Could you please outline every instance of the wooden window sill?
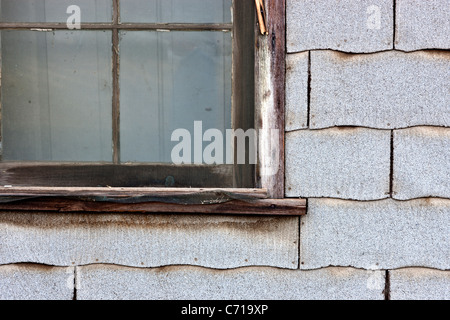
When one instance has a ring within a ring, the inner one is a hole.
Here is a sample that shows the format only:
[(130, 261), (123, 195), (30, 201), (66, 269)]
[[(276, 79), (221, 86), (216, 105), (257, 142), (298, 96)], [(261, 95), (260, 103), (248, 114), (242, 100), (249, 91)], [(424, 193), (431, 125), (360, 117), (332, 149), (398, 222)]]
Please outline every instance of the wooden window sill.
[(68, 213), (77, 212), (104, 213), (169, 213), (214, 214), (265, 215), (288, 216), (297, 216), (306, 214), (306, 199), (268, 199), (267, 189), (238, 189), (226, 188), (222, 189), (206, 188), (95, 188), (35, 187), (0, 187), (0, 211), (42, 211)]

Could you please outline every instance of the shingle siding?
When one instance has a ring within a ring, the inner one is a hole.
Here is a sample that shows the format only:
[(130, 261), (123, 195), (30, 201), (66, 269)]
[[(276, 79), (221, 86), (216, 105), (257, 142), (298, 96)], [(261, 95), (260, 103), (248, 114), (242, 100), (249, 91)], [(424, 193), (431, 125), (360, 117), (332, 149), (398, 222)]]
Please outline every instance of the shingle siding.
[(382, 199), (389, 196), (390, 152), (390, 132), (363, 128), (334, 128), (323, 130), (303, 130), (286, 133), (286, 196), (291, 197), (329, 197), (360, 200), (367, 200)]
[(87, 214), (73, 214), (19, 213), (0, 213), (0, 265), (21, 262), (30, 262), (61, 266), (82, 265), (96, 263), (106, 263), (140, 267), (153, 267), (177, 264), (189, 264), (220, 269), (254, 265), (260, 265), (284, 268), (298, 268), (298, 217), (195, 216), (191, 215)]
[(330, 266), (349, 266), (368, 269), (392, 269), (410, 266), (427, 267), (445, 270), (450, 268), (450, 248), (448, 241), (450, 234), (450, 200), (438, 199), (424, 199), (408, 201), (398, 201), (390, 199), (366, 202), (329, 199), (309, 199), (308, 204), (309, 211), (307, 215), (301, 218), (300, 256), (301, 264), (301, 269), (315, 269)]
[(450, 272), (421, 268), (405, 268), (407, 269), (402, 269), (390, 271), (390, 296), (392, 300), (450, 300)]
[(377, 1), (367, 0), (351, 1), (329, 0), (287, 0), (287, 52), (294, 52), (318, 49), (330, 49), (348, 52), (372, 52), (393, 49), (393, 17), (394, 13), (393, 6), (393, 0), (381, 0)]
[(310, 128), (315, 129), (337, 126), (358, 126), (385, 129), (402, 128), (421, 125), (450, 126), (450, 109), (448, 97), (450, 93), (450, 70), (449, 66), (450, 52), (420, 52), (406, 53), (393, 51), (371, 54), (344, 54), (337, 52), (327, 50), (311, 52), (311, 85)]
[(75, 277), (74, 268), (62, 268), (47, 266), (27, 264), (13, 265), (0, 266), (0, 300), (72, 300), (74, 296), (74, 282)]
[[(288, 1), (287, 20), (287, 67), (286, 168), (286, 196), (308, 198), (308, 214), (300, 219), (300, 270), (319, 270), (331, 266), (350, 266), (356, 268), (389, 270), (390, 281), (386, 283), (386, 297), (393, 299), (450, 299), (449, 284), (450, 248), (448, 244), (450, 225), (450, 71), (449, 12), (450, 0), (401, 0), (393, 1), (348, 3), (340, 1)], [(381, 28), (374, 32), (368, 27), (375, 20), (367, 20), (367, 13), (381, 12)], [(305, 106), (301, 96), (308, 80), (308, 102)], [(304, 65), (307, 52), (310, 57), (308, 73)], [(385, 26), (394, 25), (395, 19), (396, 29)], [(395, 37), (395, 48), (391, 40)]]
[(384, 298), (384, 272), (377, 271), (373, 272), (348, 268), (330, 268), (313, 271), (287, 270), (260, 267), (221, 271), (191, 267), (169, 267), (157, 269), (136, 269), (101, 265), (99, 266), (88, 266), (79, 268), (79, 274), (81, 287), (77, 292), (77, 298), (82, 299), (131, 299), (174, 300), (195, 300), (199, 299), (214, 300), (299, 300), (332, 299), (344, 300), (349, 299), (365, 299), (380, 300)]
[(396, 33), (395, 48), (401, 50), (410, 51), (424, 49), (450, 49), (450, 39), (449, 35), (450, 25), (450, 0), (396, 0)]
[(435, 197), (450, 198), (450, 128), (424, 127), (418, 127), (394, 131), (394, 145), (393, 190), (393, 197), (402, 200), (425, 197)]

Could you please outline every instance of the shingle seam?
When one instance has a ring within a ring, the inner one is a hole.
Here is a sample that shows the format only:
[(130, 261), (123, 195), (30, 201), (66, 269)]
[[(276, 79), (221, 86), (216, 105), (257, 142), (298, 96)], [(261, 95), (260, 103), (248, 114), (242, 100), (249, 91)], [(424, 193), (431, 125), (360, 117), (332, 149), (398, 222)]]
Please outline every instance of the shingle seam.
[(369, 126), (347, 125), (339, 125), (329, 126), (317, 128), (304, 128), (289, 130), (285, 130), (285, 133), (289, 133), (301, 131), (312, 131), (317, 132), (330, 129), (337, 128), (346, 129), (344, 128), (355, 129), (359, 129), (357, 128), (366, 129), (383, 131), (400, 130), (406, 130), (406, 129), (422, 127), (427, 128), (442, 128), (444, 129), (449, 128), (450, 130), (450, 126), (442, 125), (419, 124), (415, 124), (417, 125), (403, 126), (388, 128), (384, 128)]
[[(401, 266), (403, 267), (384, 269), (386, 268), (372, 269), (360, 267), (356, 267), (351, 265), (335, 265), (331, 264), (326, 266), (304, 269), (289, 269), (277, 267), (260, 265), (262, 266), (248, 266), (225, 269), (221, 269), (192, 265), (178, 264), (170, 265), (166, 265), (158, 267), (140, 267), (116, 264), (112, 263), (92, 263), (94, 264), (78, 265), (74, 267), (76, 268), (94, 266), (111, 266), (121, 268), (132, 269), (144, 271), (149, 271), (165, 269), (186, 268), (207, 270), (217, 272), (221, 272), (253, 270), (277, 270), (289, 272), (306, 272), (337, 268), (358, 270), (365, 271), (395, 271), (407, 269), (425, 269), (435, 271), (450, 272), (450, 269), (442, 269), (425, 266)], [(1, 267), (28, 265), (31, 267), (43, 267), (68, 268), (64, 266), (58, 266), (36, 263), (13, 263), (9, 264), (0, 265)]]
[(401, 52), (406, 54), (411, 53), (420, 52), (435, 51), (450, 52), (450, 48), (423, 48), (411, 50), (391, 49), (382, 50), (367, 52), (345, 51), (339, 50), (332, 48), (317, 48), (315, 49), (308, 49), (297, 51), (287, 52), (287, 55), (293, 55), (307, 52), (320, 51), (333, 51), (339, 53), (347, 54), (352, 55), (369, 55), (390, 52)]
[(393, 50), (397, 49), (395, 47), (395, 46), (397, 34), (396, 30), (397, 26), (396, 7), (396, 0), (393, 0), (393, 43), (392, 41)]

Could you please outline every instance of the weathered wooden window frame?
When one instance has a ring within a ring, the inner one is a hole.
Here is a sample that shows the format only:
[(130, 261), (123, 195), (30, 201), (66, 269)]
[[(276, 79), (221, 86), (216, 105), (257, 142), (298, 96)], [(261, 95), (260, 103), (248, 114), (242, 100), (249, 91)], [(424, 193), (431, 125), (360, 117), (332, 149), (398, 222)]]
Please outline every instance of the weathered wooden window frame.
[[(265, 8), (267, 33), (263, 36), (258, 25), (254, 27), (255, 41), (249, 45), (254, 47), (255, 73), (248, 77), (240, 74), (239, 81), (244, 82), (254, 78), (254, 113), (234, 113), (233, 118), (236, 123), (248, 121), (251, 116), (257, 131), (272, 140), (258, 139), (258, 159), (253, 180), (256, 188), (144, 188), (126, 187), (122, 188), (100, 187), (96, 188), (78, 187), (22, 187), (0, 186), (0, 211), (11, 210), (73, 212), (112, 212), (175, 213), (238, 214), (275, 215), (305, 215), (306, 201), (302, 199), (284, 199), (284, 162), (285, 56), (285, 16), (286, 0), (264, 0)], [(239, 28), (239, 21), (251, 15), (256, 17), (253, 2), (251, 6), (243, 6), (241, 11), (234, 13), (234, 24), (211, 24), (207, 25), (177, 24), (121, 24), (116, 13), (113, 18), (113, 47), (118, 44), (119, 30), (157, 29), (176, 30), (222, 30), (228, 28)], [(67, 30), (67, 25), (63, 23), (0, 23), (0, 29), (19, 29), (29, 30), (33, 28), (60, 30)], [(92, 23), (82, 25), (86, 29), (96, 29), (111, 28), (111, 24)], [(233, 94), (233, 102), (245, 103), (245, 86), (243, 90)], [(233, 65), (233, 73), (237, 72), (240, 65), (249, 62), (244, 59), (236, 59)], [(272, 168), (277, 167), (272, 175), (262, 175), (263, 168)], [(119, 127), (119, 114), (113, 114), (113, 126)], [(239, 32), (234, 32), (233, 45), (239, 44)], [(118, 52), (113, 55), (113, 68), (118, 65)], [(240, 177), (239, 171), (243, 168), (235, 165), (236, 177)], [(112, 0), (116, 10), (119, 5), (119, 0)], [(118, 102), (116, 89), (113, 93), (113, 100)], [(114, 162), (118, 161), (119, 155), (114, 153)], [(278, 130), (279, 135), (272, 135), (273, 130)], [(117, 135), (113, 142), (119, 143)], [(119, 88), (117, 82), (113, 88)], [(117, 70), (112, 71), (117, 75)]]

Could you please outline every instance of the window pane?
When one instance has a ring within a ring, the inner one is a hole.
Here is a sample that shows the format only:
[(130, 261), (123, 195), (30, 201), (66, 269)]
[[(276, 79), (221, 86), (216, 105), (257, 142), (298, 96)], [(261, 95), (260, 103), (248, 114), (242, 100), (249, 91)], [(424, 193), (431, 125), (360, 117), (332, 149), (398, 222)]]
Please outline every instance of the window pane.
[(0, 0), (1, 17), (0, 21), (5, 22), (66, 22), (73, 12), (67, 13), (69, 6), (76, 5), (80, 7), (80, 14), (81, 22), (112, 22), (112, 0)]
[(167, 32), (131, 31), (121, 33), (120, 51), (121, 57), (120, 79), (121, 105), (121, 159), (125, 162), (171, 162), (171, 150), (176, 143), (171, 142), (171, 134), (176, 129), (189, 129), (193, 141), (194, 121), (203, 121), (203, 130), (214, 128), (222, 131), (231, 128), (231, 34), (227, 32)]
[(121, 22), (173, 23), (227, 23), (231, 22), (231, 12), (232, 0), (121, 0)]
[(1, 88), (2, 106), (3, 160), (66, 161), (112, 161), (111, 104), (112, 99), (111, 44), (111, 32), (78, 31), (74, 32), (65, 31), (47, 32), (17, 31), (1, 31), (2, 55), (2, 84)]

